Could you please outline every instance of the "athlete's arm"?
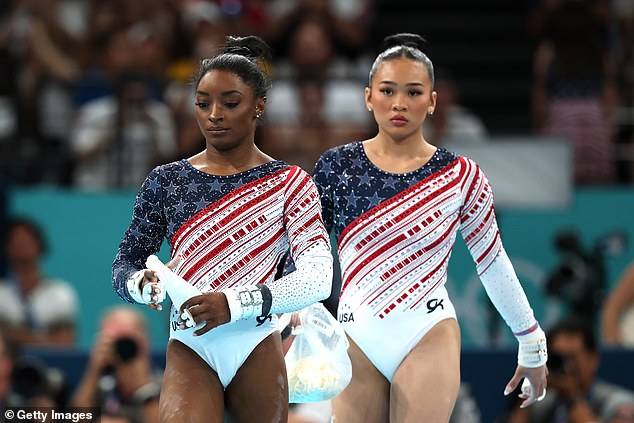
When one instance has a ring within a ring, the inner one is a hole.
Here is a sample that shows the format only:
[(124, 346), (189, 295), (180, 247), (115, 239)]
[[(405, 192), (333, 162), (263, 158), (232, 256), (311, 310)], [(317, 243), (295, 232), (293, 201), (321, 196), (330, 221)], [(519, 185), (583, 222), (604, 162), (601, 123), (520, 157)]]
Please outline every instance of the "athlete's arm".
[(147, 177), (137, 195), (134, 207), (132, 220), (124, 235), (112, 266), (112, 280), (113, 288), (122, 299), (132, 303), (139, 302), (143, 292), (142, 282), (144, 275), (145, 261), (149, 255), (154, 254), (159, 250), (165, 235), (166, 225), (163, 210), (163, 203), (159, 168), (155, 168)]

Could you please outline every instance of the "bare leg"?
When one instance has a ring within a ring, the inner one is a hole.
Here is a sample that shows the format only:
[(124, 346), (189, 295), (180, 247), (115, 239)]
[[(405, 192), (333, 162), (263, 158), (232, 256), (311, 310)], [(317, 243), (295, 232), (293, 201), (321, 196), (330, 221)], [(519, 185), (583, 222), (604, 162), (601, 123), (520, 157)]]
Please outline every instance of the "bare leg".
[(389, 409), (389, 382), (376, 368), (354, 342), (349, 337), (350, 345), (348, 351), (352, 365), (352, 378), (350, 383), (343, 392), (332, 400), (334, 423), (384, 423), (388, 421)]
[(166, 366), (163, 378), (159, 406), (160, 422), (177, 423), (181, 422), (194, 423), (222, 423), (224, 414), (224, 401), (223, 388), (214, 370), (209, 367), (207, 363), (188, 347), (179, 341), (171, 340), (168, 344), (166, 354)]
[(445, 319), (436, 324), (411, 351), (405, 358), (395, 373), (392, 382), (390, 397), (390, 422), (407, 423), (447, 423), (450, 417), (460, 388), (460, 330), (456, 319)]
[(288, 391), (286, 369), (282, 348), (281, 339), (279, 333), (275, 332), (262, 341), (251, 353), (245, 362), (240, 368), (226, 390), (226, 404), (233, 423), (286, 423), (288, 418)]

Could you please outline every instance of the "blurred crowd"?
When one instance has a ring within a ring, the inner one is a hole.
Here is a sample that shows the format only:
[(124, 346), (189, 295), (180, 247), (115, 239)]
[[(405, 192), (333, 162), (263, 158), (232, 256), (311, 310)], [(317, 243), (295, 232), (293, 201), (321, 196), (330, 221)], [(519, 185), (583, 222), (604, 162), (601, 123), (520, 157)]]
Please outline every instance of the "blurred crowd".
[(369, 122), (363, 107), (363, 82), (359, 77), (359, 61), (368, 48), (366, 23), (371, 22), (372, 5), (364, 0), (328, 1), (321, 0), (285, 1), (139, 0), (16, 0), (5, 2), (0, 10), (0, 158), (0, 169), (9, 181), (19, 185), (42, 184), (64, 185), (85, 189), (137, 188), (145, 175), (156, 164), (188, 156), (205, 148), (193, 117), (193, 92), (189, 83), (200, 60), (215, 54), (227, 35), (260, 35), (274, 47), (277, 60), (269, 65), (276, 84), (268, 99), (270, 110), (266, 127), (258, 140), (270, 155), (309, 167), (330, 144), (363, 135)]
[[(258, 144), (270, 155), (311, 170), (318, 156), (329, 147), (365, 137), (372, 132), (374, 125), (364, 106), (363, 93), (370, 61), (379, 46), (372, 41), (387, 34), (373, 34), (382, 2), (366, 0), (97, 0), (10, 0), (0, 5), (0, 176), (13, 185), (56, 185), (92, 190), (136, 187), (155, 164), (188, 156), (205, 148), (194, 120), (190, 79), (200, 60), (214, 54), (227, 35), (259, 35), (275, 48), (274, 63), (269, 64), (275, 83), (268, 97), (266, 120), (258, 134)], [(563, 137), (571, 141), (575, 163), (575, 182), (581, 184), (631, 183), (634, 179), (633, 126), (632, 2), (628, 0), (527, 1), (525, 36), (534, 42), (532, 105), (533, 128), (517, 128), (520, 133)], [(453, 69), (440, 69), (438, 111), (425, 130), (432, 143), (441, 144), (445, 138), (469, 143), (486, 141), (489, 133), (477, 111), (460, 105), (458, 82), (448, 76)], [(425, 28), (406, 29), (425, 35)]]

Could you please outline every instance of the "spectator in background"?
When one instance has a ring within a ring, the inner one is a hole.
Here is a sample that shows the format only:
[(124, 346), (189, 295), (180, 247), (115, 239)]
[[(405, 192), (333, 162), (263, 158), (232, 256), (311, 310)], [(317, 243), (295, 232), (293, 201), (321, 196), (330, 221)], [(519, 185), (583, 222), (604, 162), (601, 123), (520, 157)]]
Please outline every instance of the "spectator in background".
[(289, 44), (287, 61), (278, 60), (275, 70), (278, 81), (273, 86), (269, 101), (270, 119), (274, 121), (285, 120), (297, 121), (302, 118), (302, 109), (296, 106), (300, 101), (301, 86), (303, 82), (318, 83), (323, 96), (321, 107), (314, 110), (324, 119), (331, 123), (342, 122), (367, 124), (369, 119), (367, 115), (358, 111), (358, 106), (363, 103), (363, 98), (352, 90), (358, 86), (358, 76), (350, 69), (350, 63), (338, 53), (327, 21), (320, 15), (308, 17), (295, 25), (288, 35)]
[(535, 404), (529, 408), (521, 409), (516, 406), (509, 416), (507, 423), (538, 423), (561, 422), (577, 423), (596, 422), (610, 423), (631, 422), (634, 418), (634, 393), (596, 378), (600, 357), (596, 338), (591, 326), (581, 320), (565, 320), (557, 324), (548, 331), (547, 335), (549, 356), (548, 361), (548, 390), (543, 401)]
[[(164, 78), (164, 72), (170, 57), (178, 50), (178, 45), (182, 40), (180, 34), (179, 15), (176, 2), (164, 0), (155, 1), (147, 0), (128, 1), (124, 0), (92, 0), (88, 32), (85, 45), (88, 62), (86, 67), (87, 75), (91, 77), (83, 88), (91, 88), (89, 83), (95, 84), (96, 94), (111, 92), (106, 90), (123, 70), (133, 69), (146, 75), (160, 86)], [(104, 83), (106, 87), (98, 87)]]
[(175, 121), (177, 132), (177, 147), (174, 160), (192, 156), (205, 148), (205, 141), (196, 122), (194, 110), (191, 106), (195, 101), (191, 84), (191, 75), (195, 74), (200, 62), (206, 58), (215, 56), (218, 52), (218, 47), (223, 44), (227, 33), (220, 8), (215, 2), (183, 2), (180, 15), (183, 32), (187, 39), (186, 44), (192, 47), (187, 55), (175, 57), (169, 65), (167, 73), (168, 79), (164, 93), (165, 102), (170, 107)]
[(290, 54), (289, 35), (296, 31), (295, 27), (300, 25), (307, 20), (316, 19), (327, 22), (327, 31), (330, 35), (337, 55), (356, 57), (366, 51), (369, 35), (369, 24), (372, 11), (372, 3), (364, 0), (274, 0), (267, 3), (265, 8), (266, 24), (261, 35), (270, 42), (273, 47), (281, 55)]
[(549, 17), (545, 27), (545, 35), (535, 54), (533, 63), (534, 83), (532, 105), (536, 130), (544, 135), (561, 137), (570, 141), (573, 153), (574, 181), (578, 184), (605, 184), (614, 182), (613, 131), (610, 120), (618, 102), (615, 87), (615, 74), (614, 61), (605, 39), (605, 32), (586, 1), (563, 1)]
[(76, 20), (69, 16), (66, 0), (22, 0), (13, 2), (13, 7), (0, 32), (0, 47), (4, 45), (17, 64), (16, 90), (19, 97), (17, 103), (20, 116), (18, 120), (18, 135), (20, 139), (12, 152), (13, 162), (21, 164), (13, 170), (18, 182), (25, 184), (36, 183), (68, 184), (70, 180), (71, 163), (68, 149), (65, 141), (74, 110), (71, 99), (71, 87), (81, 74), (80, 51), (81, 39), (75, 24)]
[(603, 305), (601, 320), (602, 326), (602, 339), (604, 344), (612, 346), (621, 346), (634, 348), (634, 262), (632, 262), (625, 271), (608, 296)]
[(342, 143), (346, 140), (361, 138), (368, 134), (371, 126), (370, 115), (365, 112), (364, 98), (357, 88), (360, 82), (346, 74), (345, 63), (341, 69), (341, 58), (336, 55), (335, 46), (327, 25), (320, 17), (310, 17), (298, 24), (290, 35), (289, 67), (284, 70), (284, 64), (278, 64), (277, 72), (280, 76), (269, 92), (267, 100), (267, 119), (270, 124), (263, 127), (258, 142), (263, 149), (289, 163), (298, 165), (310, 173), (319, 156), (326, 150)]
[(176, 145), (175, 125), (170, 109), (166, 104), (151, 97), (151, 83), (144, 75), (132, 71), (123, 73), (118, 76), (116, 94), (96, 99), (85, 104), (79, 110), (77, 120), (71, 133), (71, 145), (76, 156), (75, 187), (86, 189), (138, 188), (149, 171), (157, 164), (174, 153)]
[(488, 134), (485, 126), (481, 119), (465, 107), (460, 104), (459, 94), (454, 82), (447, 76), (446, 72), (439, 71), (434, 83), (434, 89), (437, 93), (436, 107), (433, 114), (424, 122), (423, 131), (426, 137), (436, 146), (441, 146), (446, 143), (470, 145), (481, 144), (486, 141)]
[(41, 260), (46, 251), (46, 242), (43, 232), (35, 222), (27, 219), (14, 219), (9, 223), (4, 247), (9, 269), (9, 277), (0, 281), (0, 324), (5, 327), (12, 339), (20, 345), (39, 346), (72, 346), (74, 342), (78, 303), (76, 292), (72, 286), (66, 281), (46, 277), (41, 266)]
[(161, 381), (160, 372), (152, 370), (149, 337), (144, 317), (137, 311), (127, 306), (117, 306), (106, 312), (102, 319), (100, 328), (83, 376), (74, 394), (71, 405), (77, 407), (99, 407), (104, 415), (110, 418), (127, 418), (133, 423), (147, 423), (158, 422), (158, 403)]

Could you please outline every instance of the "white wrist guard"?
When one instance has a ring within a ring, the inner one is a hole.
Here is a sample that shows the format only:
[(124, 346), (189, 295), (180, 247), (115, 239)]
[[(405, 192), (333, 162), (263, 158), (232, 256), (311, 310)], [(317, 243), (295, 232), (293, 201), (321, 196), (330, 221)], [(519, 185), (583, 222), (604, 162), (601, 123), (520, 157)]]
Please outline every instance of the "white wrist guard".
[(546, 364), (548, 358), (545, 334), (541, 328), (537, 327), (535, 331), (524, 335), (516, 336), (519, 342), (518, 355), (518, 364), (523, 367), (530, 368), (535, 368)]
[(240, 320), (245, 320), (256, 317), (265, 316), (269, 314), (271, 305), (271, 295), (268, 286), (261, 284), (253, 286), (246, 286), (235, 288), (230, 288), (220, 291), (225, 294), (229, 306), (231, 317), (231, 323)]
[(144, 270), (139, 270), (130, 276), (127, 280), (127, 288), (128, 292), (134, 301), (138, 303), (147, 303), (143, 299), (143, 294), (140, 287), (142, 281), (144, 276)]
[[(127, 288), (129, 293), (133, 300), (137, 302), (137, 303), (148, 304), (152, 303), (157, 304), (161, 303), (165, 298), (165, 292), (160, 283), (147, 283), (141, 291), (141, 284), (143, 280), (145, 269), (136, 272), (127, 279)], [(154, 288), (158, 288), (159, 293), (153, 293)], [(157, 297), (157, 301), (153, 300), (152, 296)]]

